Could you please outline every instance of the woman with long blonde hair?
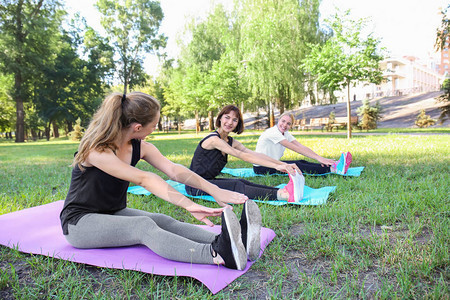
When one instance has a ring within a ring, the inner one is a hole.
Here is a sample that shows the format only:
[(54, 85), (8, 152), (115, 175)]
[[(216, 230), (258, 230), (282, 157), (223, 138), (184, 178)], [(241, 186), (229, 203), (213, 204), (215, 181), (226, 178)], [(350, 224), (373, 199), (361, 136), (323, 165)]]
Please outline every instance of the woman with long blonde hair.
[[(94, 116), (80, 143), (78, 151), (75, 156), (70, 188), (60, 215), (63, 233), (70, 244), (78, 248), (114, 247), (143, 244), (162, 257), (173, 260), (193, 263), (212, 264), (223, 264), (227, 267), (241, 270), (245, 268), (247, 260), (247, 253), (241, 238), (248, 238), (250, 244), (259, 243), (259, 233), (261, 225), (261, 216), (257, 205), (242, 194), (223, 190), (203, 179), (185, 167), (172, 162), (162, 155), (154, 145), (145, 141), (145, 137), (154, 131), (160, 116), (160, 103), (154, 98), (141, 92), (134, 92), (127, 95), (115, 93), (106, 98)], [(178, 221), (166, 215), (134, 209), (127, 207), (127, 190), (130, 182), (143, 187), (158, 197), (185, 209), (197, 219), (210, 226), (214, 225), (207, 217), (222, 216), (222, 232), (218, 235), (194, 225)], [(242, 231), (238, 219), (230, 208), (210, 208), (197, 204), (178, 192), (159, 176), (153, 173), (141, 170), (135, 167), (141, 159), (167, 175), (170, 179), (208, 191), (220, 203), (229, 203), (244, 204), (243, 218), (247, 219)], [(247, 227), (258, 233), (247, 237)]]
[[(294, 116), (290, 113), (283, 113), (280, 117), (276, 125), (264, 131), (259, 138), (256, 147), (255, 152), (263, 154), (280, 161), (286, 148), (312, 159), (316, 160), (318, 163), (302, 160), (282, 160), (283, 162), (291, 164), (296, 164), (301, 171), (310, 174), (322, 174), (331, 173), (346, 174), (353, 157), (350, 152), (342, 153), (339, 161), (322, 157), (308, 147), (301, 144), (295, 138), (289, 131), (294, 123)], [(260, 175), (280, 173), (278, 170), (262, 165), (254, 164), (253, 168), (255, 173)]]

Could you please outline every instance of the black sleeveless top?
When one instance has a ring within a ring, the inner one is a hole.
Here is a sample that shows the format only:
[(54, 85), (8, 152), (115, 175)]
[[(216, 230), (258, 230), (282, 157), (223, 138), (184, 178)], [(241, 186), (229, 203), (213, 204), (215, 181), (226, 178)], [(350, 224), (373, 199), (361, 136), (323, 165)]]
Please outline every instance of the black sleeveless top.
[[(68, 235), (68, 224), (76, 225), (80, 218), (89, 213), (93, 213), (112, 214), (122, 209), (126, 208), (127, 197), (126, 196), (129, 182), (112, 176), (95, 167), (85, 167), (85, 171), (81, 171), (77, 165), (72, 170), (71, 184), (62, 210), (60, 214), (61, 223), (64, 235)], [(140, 140), (131, 139), (132, 149), (132, 158), (131, 165), (135, 166), (140, 159)]]
[[(190, 167), (191, 170), (205, 179), (209, 180), (213, 179), (220, 174), (222, 170), (225, 166), (228, 158), (228, 154), (223, 155), (221, 151), (217, 149), (209, 150), (202, 148), (202, 143), (207, 139), (211, 137), (216, 136), (220, 137), (219, 133), (215, 131), (203, 139), (202, 139), (198, 145), (194, 153)], [(232, 147), (233, 139), (234, 138), (228, 137), (228, 144)]]

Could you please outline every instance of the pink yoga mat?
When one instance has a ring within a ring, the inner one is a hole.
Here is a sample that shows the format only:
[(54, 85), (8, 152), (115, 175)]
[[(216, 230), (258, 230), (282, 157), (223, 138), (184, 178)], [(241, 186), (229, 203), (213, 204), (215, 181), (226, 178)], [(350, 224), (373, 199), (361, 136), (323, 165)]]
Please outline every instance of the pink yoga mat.
[[(218, 292), (247, 271), (253, 263), (249, 261), (245, 270), (241, 271), (228, 269), (222, 266), (184, 263), (165, 259), (156, 254), (144, 246), (134, 246), (115, 248), (89, 249), (77, 249), (68, 244), (62, 233), (59, 216), (64, 203), (62, 200), (47, 204), (18, 211), (6, 214), (0, 216), (0, 244), (12, 248), (17, 248), (20, 252), (38, 254), (90, 265), (109, 268), (135, 270), (152, 274), (170, 276), (186, 276), (195, 278), (201, 282), (214, 294)], [(267, 228), (262, 228), (261, 235), (261, 256), (265, 248), (275, 237), (274, 231)], [(206, 229), (218, 233), (220, 232), (220, 226), (209, 227), (201, 226)]]

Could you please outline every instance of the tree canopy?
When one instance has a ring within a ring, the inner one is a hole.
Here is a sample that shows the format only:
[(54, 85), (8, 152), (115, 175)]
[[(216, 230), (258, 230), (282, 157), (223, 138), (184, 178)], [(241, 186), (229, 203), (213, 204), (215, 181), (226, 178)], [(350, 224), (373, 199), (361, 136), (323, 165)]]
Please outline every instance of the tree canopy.
[(163, 34), (159, 34), (159, 27), (164, 16), (159, 1), (137, 0), (132, 1), (110, 0), (98, 0), (96, 6), (102, 15), (101, 19), (101, 23), (107, 35), (106, 38), (113, 47), (117, 56), (115, 61), (117, 65), (117, 74), (124, 86), (124, 94), (130, 88), (136, 85), (143, 84), (146, 80), (146, 76), (143, 66), (144, 54), (151, 53), (157, 53), (161, 47), (165, 47), (166, 39)]
[[(364, 19), (355, 20), (350, 18), (350, 11), (347, 11), (343, 14), (337, 13), (333, 19), (327, 21), (331, 28), (333, 35), (323, 45), (317, 44), (311, 44), (312, 51), (303, 61), (302, 65), (305, 71), (315, 75), (319, 83), (333, 90), (337, 90), (341, 88), (347, 89), (347, 104), (348, 124), (351, 124), (350, 87), (359, 82), (364, 82), (379, 83), (383, 80), (382, 73), (379, 66), (379, 62), (384, 58), (382, 51), (379, 47), (380, 40), (369, 34), (366, 36), (362, 34), (368, 21)], [(348, 126), (348, 138), (351, 138), (351, 126)]]

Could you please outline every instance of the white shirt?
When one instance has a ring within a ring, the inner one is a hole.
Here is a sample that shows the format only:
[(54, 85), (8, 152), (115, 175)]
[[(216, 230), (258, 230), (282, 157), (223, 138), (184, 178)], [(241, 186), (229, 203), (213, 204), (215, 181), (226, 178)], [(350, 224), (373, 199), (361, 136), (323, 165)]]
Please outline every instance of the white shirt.
[(287, 131), (285, 131), (284, 136), (278, 129), (277, 125), (276, 125), (264, 131), (259, 138), (257, 143), (255, 152), (261, 153), (266, 155), (279, 161), (283, 155), (286, 148), (280, 144), (281, 141), (286, 140), (290, 142), (296, 139)]

